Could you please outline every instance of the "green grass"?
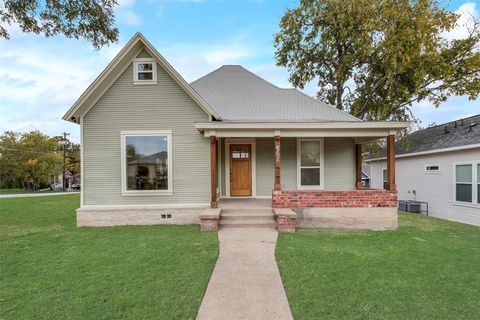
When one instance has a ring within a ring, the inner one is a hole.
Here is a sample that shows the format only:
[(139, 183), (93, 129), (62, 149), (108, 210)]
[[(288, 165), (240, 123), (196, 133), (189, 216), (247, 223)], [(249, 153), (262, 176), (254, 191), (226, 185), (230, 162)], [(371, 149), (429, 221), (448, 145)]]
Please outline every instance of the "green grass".
[(399, 227), (397, 231), (380, 232), (312, 231), (302, 231), (295, 234), (280, 234), (276, 251), (276, 257), (293, 314), (295, 319), (479, 319), (480, 311), (480, 228), (442, 220), (402, 213), (399, 217)]
[(141, 226), (98, 228), (75, 228), (75, 210), (79, 205), (79, 195), (68, 195), (36, 198), (0, 199), (0, 319), (194, 319), (218, 255), (218, 246), (216, 233), (200, 232), (198, 226)]

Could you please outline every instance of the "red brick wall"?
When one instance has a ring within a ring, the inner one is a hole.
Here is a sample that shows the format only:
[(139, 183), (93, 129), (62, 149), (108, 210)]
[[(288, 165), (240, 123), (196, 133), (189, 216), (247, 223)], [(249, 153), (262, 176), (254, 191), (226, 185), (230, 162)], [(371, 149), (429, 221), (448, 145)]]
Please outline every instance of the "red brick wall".
[(313, 190), (273, 191), (272, 198), (272, 204), (273, 208), (324, 208), (347, 207), (357, 208), (364, 207), (397, 207), (397, 191), (373, 189), (363, 189), (361, 190), (347, 190), (341, 191), (319, 190)]

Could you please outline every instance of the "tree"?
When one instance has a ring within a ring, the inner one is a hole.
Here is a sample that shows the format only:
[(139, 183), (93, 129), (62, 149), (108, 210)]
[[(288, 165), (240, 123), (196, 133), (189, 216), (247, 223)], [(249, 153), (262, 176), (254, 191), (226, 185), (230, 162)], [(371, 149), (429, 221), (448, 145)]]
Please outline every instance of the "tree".
[(0, 138), (0, 155), (1, 183), (2, 187), (18, 187), (19, 183), (23, 188), (27, 189), (35, 190), (43, 186), (47, 186), (54, 182), (57, 175), (61, 172), (62, 162), (61, 148), (56, 138), (51, 138), (37, 130), (22, 134), (13, 132), (5, 132)]
[(448, 41), (443, 34), (455, 27), (459, 16), (441, 7), (437, 0), (398, 1), (394, 0), (301, 0), (299, 8), (287, 10), (280, 22), (280, 32), (274, 36), (277, 64), (289, 68), (291, 84), (302, 89), (310, 81), (317, 80), (319, 88), (317, 97), (360, 118), (370, 120), (407, 120), (411, 118), (410, 107), (412, 103), (427, 99), (437, 107), (451, 95), (466, 95), (473, 100), (480, 95), (480, 23), (472, 17), (472, 23), (469, 27), (469, 37)]
[(117, 0), (48, 0), (44, 1), (34, 0), (4, 0), (0, 6), (0, 36), (9, 40), (9, 34), (5, 26), (14, 23), (19, 25), (23, 32), (29, 32), (37, 34), (43, 34), (48, 37), (60, 34), (62, 34), (69, 38), (84, 38), (91, 42), (93, 46), (97, 49), (105, 45), (118, 41), (118, 30), (114, 25), (114, 14), (113, 9), (117, 4)]

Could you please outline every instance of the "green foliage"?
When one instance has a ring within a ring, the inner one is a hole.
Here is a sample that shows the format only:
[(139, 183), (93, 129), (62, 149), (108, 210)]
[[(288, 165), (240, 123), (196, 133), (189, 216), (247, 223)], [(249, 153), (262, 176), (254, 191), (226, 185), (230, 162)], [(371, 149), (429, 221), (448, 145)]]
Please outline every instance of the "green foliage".
[(0, 178), (2, 182), (2, 187), (7, 187), (11, 188), (21, 186), (32, 190), (36, 190), (40, 187), (47, 186), (51, 183), (55, 182), (55, 177), (62, 171), (62, 156), (60, 152), (61, 147), (56, 138), (51, 138), (44, 134), (38, 131), (32, 131), (24, 134), (7, 131), (0, 138)]
[(410, 107), (412, 103), (427, 99), (437, 107), (451, 95), (465, 95), (474, 100), (480, 95), (480, 23), (472, 17), (473, 22), (469, 26), (469, 37), (448, 41), (443, 35), (457, 24), (458, 15), (448, 11), (435, 0), (398, 1), (394, 0), (320, 0), (316, 1), (302, 0), (298, 8), (287, 10), (280, 22), (280, 32), (275, 35), (274, 44), (276, 51), (277, 64), (288, 68), (292, 84), (301, 88), (310, 81), (317, 80), (319, 88), (318, 97), (360, 118), (370, 120), (407, 120), (411, 118)]
[(294, 318), (301, 319), (478, 319), (480, 307), (480, 276), (478, 269), (480, 262), (480, 228), (429, 217), (401, 213), (399, 217), (399, 229), (395, 231), (361, 231), (315, 230), (298, 232), (292, 235), (279, 234), (276, 251), (277, 261)]
[(53, 36), (58, 34), (62, 34), (69, 38), (84, 38), (91, 42), (93, 46), (97, 49), (103, 46), (117, 41), (119, 31), (114, 25), (114, 8), (117, 4), (117, 0), (49, 0), (45, 1), (31, 0), (4, 0), (0, 6), (0, 20), (3, 25), (0, 25), (0, 37), (8, 39), (9, 35), (4, 25), (14, 23), (19, 25), (23, 32), (28, 32), (38, 34), (43, 34), (48, 37)]
[(194, 319), (206, 288), (218, 254), (218, 244), (216, 232), (200, 232), (198, 226), (135, 226), (100, 228), (76, 228), (75, 223), (75, 209), (79, 207), (79, 195), (64, 195), (29, 198), (0, 199), (0, 297), (0, 319)]

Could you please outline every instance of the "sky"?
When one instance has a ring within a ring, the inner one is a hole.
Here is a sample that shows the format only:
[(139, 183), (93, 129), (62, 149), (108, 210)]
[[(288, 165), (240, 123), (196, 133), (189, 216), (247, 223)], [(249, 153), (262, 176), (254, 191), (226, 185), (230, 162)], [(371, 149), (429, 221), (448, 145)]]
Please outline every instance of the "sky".
[[(97, 51), (85, 40), (69, 39), (62, 36), (47, 38), (39, 35), (25, 34), (17, 26), (9, 26), (11, 40), (0, 39), (0, 132), (11, 130), (23, 132), (36, 129), (51, 135), (58, 135), (64, 131), (71, 133), (70, 138), (79, 143), (79, 126), (62, 120), (62, 116), (126, 43), (139, 30), (189, 83), (224, 64), (240, 64), (279, 87), (290, 87), (287, 69), (275, 66), (273, 34), (279, 31), (278, 22), (286, 9), (296, 7), (299, 2), (294, 0), (240, 0), (236, 1), (188, 0), (167, 1), (143, 0), (119, 0), (119, 5), (115, 11), (116, 25), (120, 30), (119, 42)], [(414, 116), (420, 120), (423, 126), (433, 123), (438, 124), (480, 113), (480, 99), (469, 101), (467, 97), (451, 97), (437, 109), (426, 101), (415, 105), (412, 109)], [(462, 14), (461, 23), (446, 36), (450, 38), (465, 37), (465, 23), (471, 15), (479, 15), (480, 5), (479, 1), (453, 0), (448, 3), (448, 9)], [(310, 83), (302, 90), (313, 97), (316, 92), (315, 83)]]

